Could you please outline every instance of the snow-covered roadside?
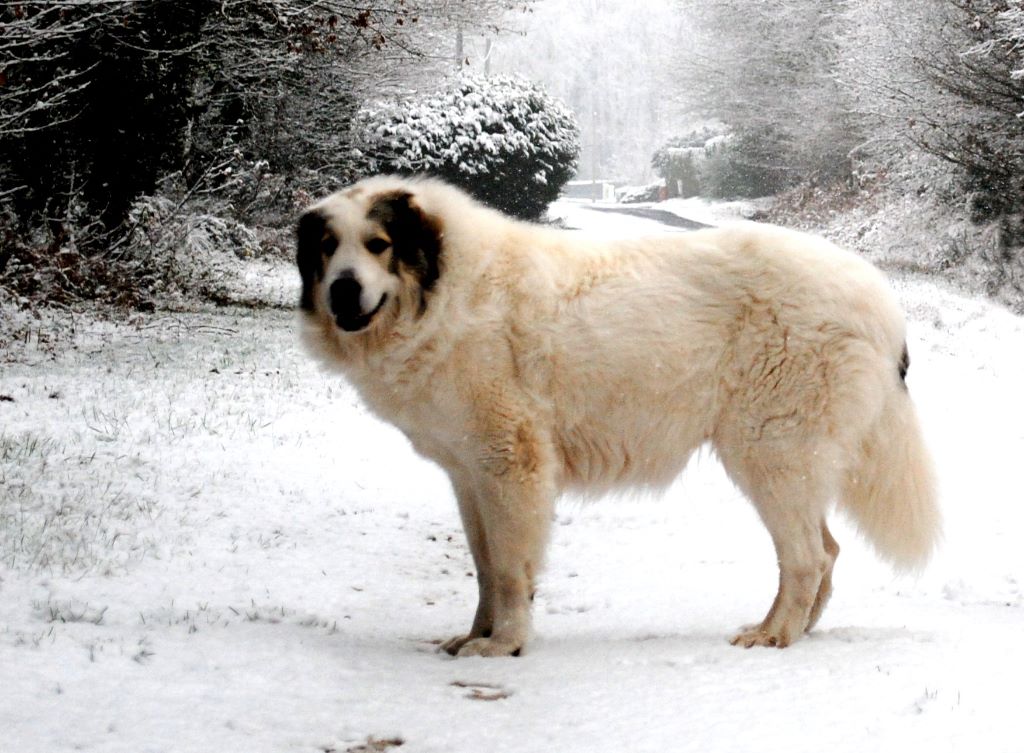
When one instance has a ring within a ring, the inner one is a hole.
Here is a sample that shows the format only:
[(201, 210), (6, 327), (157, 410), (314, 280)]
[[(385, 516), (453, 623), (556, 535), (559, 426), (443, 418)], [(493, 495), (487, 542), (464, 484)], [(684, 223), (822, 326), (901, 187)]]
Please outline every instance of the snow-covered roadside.
[[(322, 751), (372, 750), (435, 751), (957, 751), (1019, 751), (1016, 684), (1024, 668), (1024, 549), (1018, 544), (1024, 513), (1015, 465), (1024, 453), (1024, 321), (990, 304), (961, 297), (925, 279), (901, 278), (896, 285), (911, 317), (911, 386), (939, 465), (947, 524), (946, 543), (921, 578), (896, 578), (840, 523), (835, 597), (814, 634), (785, 651), (735, 649), (725, 640), (738, 625), (761, 617), (774, 591), (776, 572), (770, 543), (752, 511), (709, 458), (700, 458), (663, 498), (561, 504), (546, 572), (536, 599), (536, 638), (521, 659), (457, 660), (435, 654), (435, 641), (466, 629), (476, 590), (450, 491), (442, 473), (415, 457), (400, 434), (368, 417), (346, 385), (317, 371), (296, 347), (292, 315), (278, 310), (147, 317), (123, 324), (79, 322), (68, 347), (55, 359), (29, 345), (1, 367), (0, 444), (0, 751)], [(644, 221), (582, 210), (579, 225), (603, 234), (649, 231)], [(290, 271), (281, 269), (272, 286), (287, 297)]]
[[(592, 202), (588, 200), (560, 199), (551, 205), (547, 214), (549, 219), (559, 222), (568, 228), (595, 234), (608, 238), (621, 238), (654, 232), (665, 232), (666, 229), (647, 219), (613, 211), (630, 206), (650, 206), (648, 205), (622, 205), (610, 202)], [(675, 232), (686, 232), (680, 229)]]
[(638, 209), (651, 209), (660, 210), (705, 225), (718, 225), (725, 222), (748, 219), (756, 212), (757, 202), (741, 201), (717, 202), (695, 197), (686, 199), (671, 199), (654, 203), (626, 204), (578, 199), (561, 199), (552, 205), (548, 213), (549, 218), (561, 220), (568, 227), (606, 234), (610, 237), (625, 237), (639, 233), (661, 232), (667, 230), (648, 220), (617, 213)]
[(715, 201), (697, 197), (683, 199), (679, 198), (666, 200), (653, 205), (658, 208), (709, 225), (716, 225), (728, 221), (749, 219), (756, 213), (759, 206), (764, 202), (755, 200)]

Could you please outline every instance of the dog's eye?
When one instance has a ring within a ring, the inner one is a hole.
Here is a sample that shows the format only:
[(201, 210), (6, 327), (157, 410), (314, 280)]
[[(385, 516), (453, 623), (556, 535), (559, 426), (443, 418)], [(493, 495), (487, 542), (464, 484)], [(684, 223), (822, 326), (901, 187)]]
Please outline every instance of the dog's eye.
[(333, 255), (337, 248), (338, 242), (336, 238), (332, 235), (326, 235), (321, 242), (321, 252), (324, 256), (329, 257)]
[(377, 238), (372, 238), (366, 241), (365, 246), (369, 252), (375, 255), (378, 255), (390, 248), (390, 242), (384, 238), (376, 237)]

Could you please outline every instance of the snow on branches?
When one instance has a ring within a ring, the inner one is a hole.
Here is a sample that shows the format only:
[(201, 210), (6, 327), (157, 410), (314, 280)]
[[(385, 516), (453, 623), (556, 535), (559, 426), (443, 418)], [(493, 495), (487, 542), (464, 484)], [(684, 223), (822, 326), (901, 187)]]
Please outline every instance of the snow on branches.
[(480, 78), (464, 77), (442, 93), (376, 105), (363, 110), (358, 119), (363, 163), (367, 172), (427, 173), (436, 175), (468, 190), (482, 201), (513, 215), (529, 219), (538, 219), (575, 171), (580, 148), (579, 129), (572, 113), (561, 103), (533, 84), (511, 77)]

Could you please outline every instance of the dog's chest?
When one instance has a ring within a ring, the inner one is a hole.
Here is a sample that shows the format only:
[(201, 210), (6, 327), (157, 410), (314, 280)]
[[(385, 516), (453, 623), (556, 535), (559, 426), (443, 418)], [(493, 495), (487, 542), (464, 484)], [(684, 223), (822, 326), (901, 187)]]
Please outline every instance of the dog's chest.
[(437, 426), (444, 421), (444, 415), (452, 412), (444, 399), (447, 392), (446, 381), (437, 370), (400, 368), (395, 364), (380, 363), (371, 371), (362, 373), (352, 380), (365, 403), (377, 417), (394, 425), (408, 435), (414, 432), (422, 432), (425, 427)]
[(357, 388), (366, 405), (380, 418), (401, 428), (410, 423), (418, 412), (417, 401), (423, 397), (419, 394), (423, 391), (415, 385), (399, 381), (372, 379), (357, 380)]

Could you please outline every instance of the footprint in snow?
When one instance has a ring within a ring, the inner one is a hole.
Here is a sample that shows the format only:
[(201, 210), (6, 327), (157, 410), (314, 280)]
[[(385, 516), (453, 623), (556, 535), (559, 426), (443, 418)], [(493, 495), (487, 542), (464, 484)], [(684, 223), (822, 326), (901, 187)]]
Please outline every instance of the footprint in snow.
[(487, 683), (479, 683), (459, 681), (453, 681), (450, 685), (454, 687), (466, 689), (470, 691), (464, 697), (471, 700), (490, 701), (494, 701), (506, 699), (512, 695), (511, 691), (506, 689), (501, 686)]

